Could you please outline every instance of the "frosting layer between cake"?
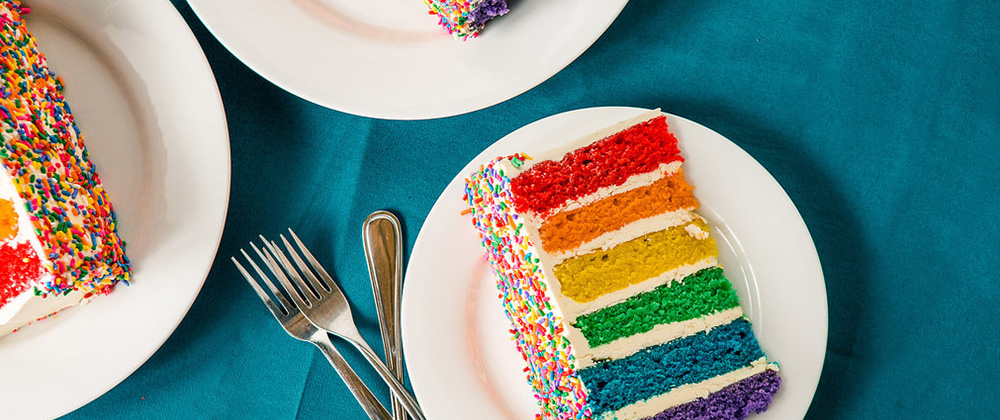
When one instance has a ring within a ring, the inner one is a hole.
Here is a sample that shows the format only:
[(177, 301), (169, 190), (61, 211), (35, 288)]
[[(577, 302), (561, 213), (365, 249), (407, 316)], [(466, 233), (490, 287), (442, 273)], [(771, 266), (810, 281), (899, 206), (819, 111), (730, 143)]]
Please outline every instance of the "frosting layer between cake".
[[(767, 361), (738, 302), (736, 293), (718, 265), (716, 248), (708, 223), (694, 212), (698, 204), (680, 169), (683, 159), (661, 113), (655, 111), (622, 122), (533, 159), (521, 154), (494, 160), (468, 179), (466, 197), (498, 278), (498, 284), (520, 350), (528, 365), (527, 373), (540, 403), (542, 419), (596, 418), (639, 419), (673, 410), (677, 413), (726, 413), (739, 419), (766, 406), (777, 387), (777, 380), (750, 380), (777, 369), (777, 365)], [(734, 402), (739, 409), (726, 411), (715, 405)], [(575, 396), (569, 404), (557, 400), (562, 394)], [(522, 318), (525, 306), (538, 313)]]

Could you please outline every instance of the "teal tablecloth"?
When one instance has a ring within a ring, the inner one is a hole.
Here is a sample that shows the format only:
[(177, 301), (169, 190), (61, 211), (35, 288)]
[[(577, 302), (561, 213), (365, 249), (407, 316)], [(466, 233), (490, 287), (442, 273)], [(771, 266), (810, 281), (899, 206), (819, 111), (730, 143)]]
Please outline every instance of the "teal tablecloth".
[[(228, 116), (232, 150), (232, 190), (228, 218), (219, 253), (199, 298), (174, 334), (146, 364), (103, 397), (65, 417), (69, 419), (301, 419), (362, 418), (363, 414), (320, 353), (285, 336), (227, 259), (260, 232), (276, 233), (291, 225), (333, 267), (370, 342), (379, 343), (370, 285), (361, 248), (360, 224), (370, 211), (387, 207), (402, 216), (408, 251), (435, 199), (456, 172), (485, 147), (523, 124), (570, 109), (608, 105), (655, 107), (698, 121), (731, 139), (758, 160), (787, 191), (808, 225), (822, 261), (829, 298), (829, 340), (821, 382), (807, 417), (813, 419), (997, 419), (1000, 348), (998, 273), (1000, 262), (1000, 4), (996, 1), (773, 1), (765, 2), (632, 0), (609, 30), (580, 58), (546, 82), (524, 94), (491, 108), (457, 117), (417, 122), (384, 121), (352, 116), (313, 105), (270, 84), (243, 65), (212, 37), (183, 0), (172, 0), (201, 42), (215, 73)], [(377, 383), (369, 369), (364, 378)]]

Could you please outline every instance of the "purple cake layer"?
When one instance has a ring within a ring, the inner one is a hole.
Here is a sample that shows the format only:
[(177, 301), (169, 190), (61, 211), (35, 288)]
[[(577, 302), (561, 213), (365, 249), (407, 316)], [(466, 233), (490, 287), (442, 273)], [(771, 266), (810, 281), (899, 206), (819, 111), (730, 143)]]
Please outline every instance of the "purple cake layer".
[(477, 8), (473, 9), (470, 13), (469, 21), (471, 25), (478, 26), (484, 25), (487, 21), (505, 14), (509, 11), (507, 5), (506, 0), (484, 0)]
[(716, 420), (728, 419), (742, 420), (751, 414), (764, 412), (771, 402), (773, 396), (780, 386), (781, 380), (776, 371), (767, 370), (726, 387), (706, 397), (667, 410), (650, 418), (650, 420)]

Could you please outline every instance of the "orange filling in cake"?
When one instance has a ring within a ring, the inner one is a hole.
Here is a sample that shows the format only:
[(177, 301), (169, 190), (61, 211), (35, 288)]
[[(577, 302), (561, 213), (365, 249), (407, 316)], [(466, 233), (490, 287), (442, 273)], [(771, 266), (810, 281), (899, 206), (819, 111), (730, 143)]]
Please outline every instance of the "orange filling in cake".
[(16, 236), (18, 232), (18, 217), (13, 204), (10, 200), (0, 199), (0, 240), (8, 240)]
[(539, 235), (545, 250), (554, 253), (569, 251), (608, 232), (613, 232), (633, 222), (668, 212), (696, 208), (698, 204), (692, 193), (693, 188), (685, 182), (682, 171), (668, 175), (649, 185), (605, 198), (590, 205), (572, 210), (560, 212), (545, 220), (539, 229)]

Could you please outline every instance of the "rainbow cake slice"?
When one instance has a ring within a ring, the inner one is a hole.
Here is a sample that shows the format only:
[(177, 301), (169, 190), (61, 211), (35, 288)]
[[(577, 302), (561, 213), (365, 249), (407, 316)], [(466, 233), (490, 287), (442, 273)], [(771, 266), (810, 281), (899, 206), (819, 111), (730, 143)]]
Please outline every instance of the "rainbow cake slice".
[(625, 121), (533, 159), (522, 154), (495, 159), (467, 179), (466, 199), (472, 210), (472, 217), (497, 276), (499, 290), (517, 347), (527, 364), (526, 373), (545, 419), (740, 419), (766, 409), (780, 384), (777, 365), (765, 357), (739, 304), (738, 296), (718, 264), (718, 252), (707, 222), (695, 212), (699, 205), (681, 170), (683, 159), (663, 114), (656, 110)]
[(2, 0), (0, 4), (0, 61), (4, 79), (0, 89), (0, 166), (0, 320), (0, 337), (24, 325), (90, 298), (110, 292), (115, 282), (128, 280), (130, 271), (123, 244), (117, 232), (115, 215), (68, 107), (63, 98), (61, 82), (47, 67), (44, 55), (38, 51), (33, 36), (27, 31), (21, 15), (29, 11), (16, 1)]
[(508, 12), (506, 0), (424, 0), (425, 4), (430, 8), (430, 14), (439, 16), (441, 25), (457, 38), (464, 39), (470, 37), (475, 38), (484, 27), (487, 22)]

